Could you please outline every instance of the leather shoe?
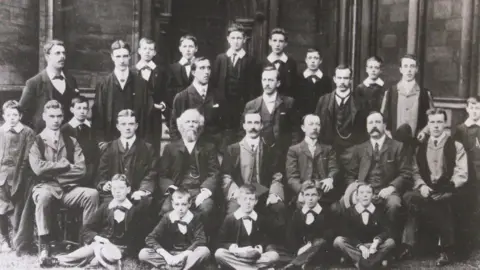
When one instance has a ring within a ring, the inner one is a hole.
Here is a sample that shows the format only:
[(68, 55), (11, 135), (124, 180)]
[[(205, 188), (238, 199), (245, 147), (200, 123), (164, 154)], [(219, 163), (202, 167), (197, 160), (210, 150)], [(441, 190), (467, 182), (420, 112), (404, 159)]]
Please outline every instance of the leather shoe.
[(448, 256), (445, 252), (441, 252), (439, 257), (436, 261), (436, 266), (442, 266), (446, 265), (450, 263), (450, 260)]
[(406, 260), (412, 258), (412, 256), (411, 247), (405, 245), (400, 251), (398, 254), (397, 258), (399, 261)]

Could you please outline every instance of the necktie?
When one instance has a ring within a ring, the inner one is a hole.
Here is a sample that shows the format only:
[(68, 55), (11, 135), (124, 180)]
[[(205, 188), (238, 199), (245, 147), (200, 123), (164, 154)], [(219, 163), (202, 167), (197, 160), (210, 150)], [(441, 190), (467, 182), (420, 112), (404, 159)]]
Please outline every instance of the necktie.
[(377, 141), (375, 144), (374, 151), (375, 161), (378, 161), (379, 159), (379, 145)]
[(314, 212), (311, 210), (307, 212), (305, 222), (308, 226), (309, 225), (313, 223), (315, 219)]
[(278, 69), (279, 69), (282, 63), (282, 61), (280, 60), (275, 60), (273, 63), (277, 70)]
[(248, 235), (250, 235), (252, 231), (252, 226), (253, 220), (250, 216), (246, 216), (242, 218), (242, 221)]
[(64, 77), (61, 75), (56, 75), (51, 79), (54, 80), (58, 80), (56, 79), (60, 80), (64, 80)]
[(152, 69), (147, 65), (146, 65), (142, 68), (141, 69), (142, 71), (145, 70), (151, 71)]
[(251, 146), (251, 150), (253, 154), (253, 166), (252, 171), (251, 182), (254, 183), (258, 182), (257, 175), (258, 174), (257, 167), (257, 161), (256, 156), (257, 158), (257, 154), (256, 150), (255, 145), (252, 144)]
[(183, 221), (179, 220), (174, 223), (176, 223), (178, 228), (180, 232), (184, 235), (187, 233), (187, 225), (189, 224)]
[(436, 140), (434, 140), (434, 146), (436, 147), (438, 143), (438, 141)]
[(232, 56), (232, 63), (234, 67), (236, 63), (236, 58), (237, 54), (235, 53), (233, 53)]
[(314, 84), (319, 80), (318, 76), (314, 75), (312, 75), (308, 77)]
[(129, 144), (130, 143), (126, 142), (125, 147), (125, 152), (128, 152), (129, 150)]
[(362, 213), (362, 220), (365, 226), (366, 225), (367, 225), (369, 220), (370, 212), (368, 210), (364, 210)]
[(342, 97), (336, 94), (336, 98), (337, 96), (340, 100), (340, 104), (338, 105), (342, 106), (346, 104), (345, 103), (346, 99), (350, 96), (348, 95), (344, 97)]
[(206, 90), (205, 89), (201, 89), (201, 95), (202, 99), (205, 99), (206, 97)]
[(313, 157), (315, 153), (316, 148), (315, 144), (310, 144), (312, 145), (308, 145), (309, 150), (312, 156)]
[(83, 131), (85, 126), (85, 124), (80, 124), (77, 128), (77, 129), (79, 133)]
[(12, 127), (11, 127), (9, 131), (14, 134), (17, 134), (16, 130)]

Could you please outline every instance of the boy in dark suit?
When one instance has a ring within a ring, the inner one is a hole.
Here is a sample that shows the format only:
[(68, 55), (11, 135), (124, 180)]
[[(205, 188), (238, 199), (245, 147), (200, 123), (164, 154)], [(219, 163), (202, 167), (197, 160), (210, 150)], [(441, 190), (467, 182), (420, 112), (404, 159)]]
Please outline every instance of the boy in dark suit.
[(358, 269), (376, 269), (380, 264), (387, 267), (388, 263), (387, 257), (395, 246), (395, 241), (390, 236), (388, 219), (385, 215), (383, 209), (380, 209), (372, 203), (373, 189), (369, 184), (364, 183), (360, 183), (357, 188), (357, 196), (358, 202), (355, 206), (350, 208), (345, 212), (343, 221), (344, 229), (343, 233), (334, 240), (334, 247), (350, 258)]
[(139, 43), (138, 53), (140, 56), (140, 61), (135, 65), (139, 76), (143, 78), (147, 84), (148, 89), (147, 92), (151, 93), (153, 100), (153, 107), (150, 113), (148, 121), (146, 138), (148, 142), (151, 142), (156, 152), (160, 150), (160, 141), (162, 134), (162, 119), (164, 115), (168, 124), (169, 115), (171, 111), (171, 106), (168, 102), (167, 83), (167, 73), (164, 68), (155, 64), (153, 60), (156, 54), (156, 45), (153, 40), (146, 38), (142, 38)]
[(307, 50), (305, 61), (307, 67), (300, 76), (299, 80), (298, 89), (295, 96), (293, 96), (297, 102), (303, 106), (300, 108), (302, 116), (314, 113), (316, 108), (317, 103), (320, 97), (333, 91), (333, 79), (320, 70), (320, 66), (322, 62), (322, 58), (318, 50), (311, 48)]
[(61, 127), (61, 132), (76, 139), (83, 151), (87, 171), (84, 180), (84, 186), (90, 187), (94, 187), (94, 182), (96, 175), (99, 157), (99, 152), (98, 143), (91, 127), (91, 122), (87, 119), (89, 108), (88, 100), (82, 96), (72, 98), (70, 109), (73, 115), (72, 119)]
[(137, 224), (144, 218), (143, 205), (143, 201), (135, 204), (130, 201), (127, 197), (131, 190), (130, 182), (125, 175), (117, 174), (112, 177), (111, 182), (111, 193), (113, 197), (112, 201), (102, 204), (90, 219), (86, 223), (83, 227), (82, 232), (82, 237), (86, 245), (66, 255), (59, 255), (53, 261), (54, 264), (70, 267), (83, 267), (88, 264), (92, 266), (101, 264), (111, 270), (112, 265), (104, 265), (104, 261), (99, 257), (101, 250), (107, 246), (111, 249), (116, 250), (123, 257), (132, 252), (132, 245), (135, 241), (137, 230)]
[(149, 263), (155, 267), (154, 269), (181, 269), (186, 270), (200, 266), (210, 257), (210, 252), (206, 245), (206, 237), (201, 219), (189, 210), (192, 198), (189, 192), (183, 188), (179, 188), (173, 192), (171, 197), (173, 210), (165, 215), (151, 233), (147, 236), (145, 240), (147, 247), (142, 249), (138, 256), (140, 260)]
[(185, 35), (180, 38), (179, 45), (179, 50), (182, 56), (180, 60), (170, 65), (168, 86), (167, 86), (170, 98), (169, 100), (172, 101), (175, 95), (187, 88), (193, 81), (193, 77), (191, 73), (191, 66), (195, 58), (195, 54), (198, 50), (197, 40), (194, 36), (190, 35)]
[(292, 217), (289, 229), (287, 232), (287, 245), (292, 255), (291, 262), (283, 269), (310, 269), (308, 267), (318, 263), (322, 263), (321, 259), (325, 259), (326, 252), (329, 244), (333, 237), (333, 216), (328, 208), (322, 208), (319, 203), (320, 193), (313, 181), (307, 181), (302, 184), (301, 193), (304, 200), (304, 204), (302, 208), (295, 211)]
[(242, 25), (234, 24), (228, 28), (227, 40), (230, 46), (226, 53), (219, 54), (216, 59), (213, 65), (211, 83), (215, 89), (219, 92), (221, 106), (224, 112), (222, 116), (225, 124), (225, 130), (223, 139), (225, 146), (229, 145), (237, 141), (237, 136), (240, 129), (241, 113), (246, 103), (254, 97), (258, 90), (258, 78), (254, 78), (257, 72), (257, 68), (254, 59), (247, 54), (243, 47), (246, 40), (246, 35), (245, 30)]
[[(263, 62), (264, 67), (269, 66), (274, 66), (279, 72), (279, 81), (281, 81), (281, 85), (279, 86), (278, 91), (280, 94), (288, 96), (293, 97), (297, 96), (296, 92), (297, 80), (297, 64), (295, 60), (287, 55), (284, 51), (286, 47), (288, 42), (288, 38), (287, 33), (283, 28), (274, 28), (271, 32), (269, 38), (269, 45), (271, 49), (271, 52)], [(262, 93), (258, 93), (257, 97), (259, 95)]]
[(240, 187), (238, 201), (240, 208), (235, 212), (226, 216), (219, 233), (219, 248), (215, 253), (215, 257), (218, 263), (223, 266), (235, 269), (250, 269), (254, 270), (268, 268), (278, 260), (279, 256), (277, 252), (271, 249), (268, 245), (266, 234), (268, 227), (265, 220), (254, 211), (257, 200), (255, 187), (251, 185), (245, 185)]

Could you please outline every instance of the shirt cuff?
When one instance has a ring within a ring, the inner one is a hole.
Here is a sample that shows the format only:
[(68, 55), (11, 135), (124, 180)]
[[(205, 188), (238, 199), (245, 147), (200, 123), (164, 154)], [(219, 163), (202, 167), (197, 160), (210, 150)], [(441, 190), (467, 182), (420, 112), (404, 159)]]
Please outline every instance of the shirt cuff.
[(231, 244), (228, 249), (230, 252), (234, 252), (235, 250), (236, 248), (237, 250), (238, 246), (237, 244)]
[(174, 185), (170, 185), (167, 189), (165, 193), (165, 195), (166, 195), (170, 194), (171, 190), (175, 191), (176, 190), (179, 188)]
[(209, 189), (205, 188), (202, 188), (201, 191), (202, 192), (206, 193), (208, 196), (209, 198), (212, 194), (212, 193)]
[(260, 254), (263, 254), (263, 247), (261, 245), (257, 245), (253, 248), (260, 252)]

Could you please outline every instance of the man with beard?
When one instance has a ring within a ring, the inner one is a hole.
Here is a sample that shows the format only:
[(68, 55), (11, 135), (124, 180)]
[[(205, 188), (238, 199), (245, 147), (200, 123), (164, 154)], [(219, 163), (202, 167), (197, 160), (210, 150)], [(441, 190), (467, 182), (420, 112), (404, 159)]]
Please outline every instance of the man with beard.
[[(197, 109), (186, 109), (177, 120), (177, 124), (181, 138), (166, 145), (160, 162), (159, 179), (159, 187), (161, 194), (165, 194), (169, 197), (173, 191), (181, 187), (185, 189), (191, 194), (193, 203), (191, 207), (193, 211), (199, 215), (204, 223), (207, 236), (210, 236), (212, 232), (212, 226), (215, 221), (211, 218), (214, 205), (213, 196), (218, 186), (219, 176), (219, 163), (214, 145), (204, 140), (198, 140), (202, 132), (205, 120)], [(160, 212), (160, 216), (172, 210), (171, 202), (170, 198), (165, 198)]]
[[(212, 143), (216, 144), (222, 142), (222, 138), (221, 134), (222, 128), (221, 122), (219, 101), (215, 90), (209, 87), (209, 82), (211, 74), (211, 64), (209, 60), (203, 57), (197, 57), (194, 61), (191, 67), (191, 72), (194, 76), (193, 83), (188, 87), (176, 95), (173, 102), (170, 123), (170, 135), (173, 140), (177, 140), (181, 138), (181, 134), (177, 125), (177, 120), (187, 109), (196, 109), (199, 113), (203, 115), (205, 122), (204, 131), (203, 129), (202, 137)], [(222, 149), (221, 145), (218, 149)]]
[[(59, 101), (63, 108), (69, 108), (71, 100), (79, 94), (75, 78), (64, 71), (66, 56), (65, 47), (63, 41), (57, 40), (51, 40), (44, 45), (44, 53), (47, 63), (47, 67), (42, 71), (27, 81), (19, 102), (23, 110), (23, 122), (32, 128), (37, 133), (41, 132), (45, 126), (42, 117), (44, 106), (49, 100), (55, 100)], [(71, 120), (72, 114), (69, 110), (64, 110), (63, 124)]]
[(320, 203), (329, 205), (340, 197), (339, 190), (336, 185), (338, 173), (338, 169), (335, 150), (331, 146), (319, 143), (318, 139), (321, 128), (320, 119), (317, 115), (309, 114), (303, 118), (303, 122), (301, 127), (305, 134), (305, 139), (300, 143), (290, 147), (287, 156), (286, 169), (286, 173), (288, 184), (293, 194), (297, 199), (297, 204), (298, 208), (303, 207), (304, 200), (300, 193), (302, 185), (305, 181), (313, 181), (318, 189), (323, 191), (319, 194), (323, 194), (320, 199)]
[(276, 229), (278, 234), (284, 232), (285, 220), (285, 198), (282, 180), (283, 176), (280, 169), (282, 165), (279, 162), (279, 155), (275, 152), (275, 148), (268, 146), (260, 135), (260, 131), (262, 127), (262, 123), (260, 114), (255, 112), (245, 112), (243, 127), (246, 132), (246, 136), (241, 141), (231, 145), (226, 150), (222, 164), (223, 187), (225, 198), (228, 202), (227, 209), (227, 215), (234, 212), (240, 207), (237, 202), (239, 189), (243, 184), (255, 185), (258, 201), (255, 210), (272, 221), (272, 232)]
[[(384, 119), (381, 113), (374, 111), (367, 116), (367, 129), (370, 139), (356, 147), (352, 155), (351, 164), (346, 177), (347, 183), (353, 186), (361, 182), (369, 184), (373, 189), (374, 197), (373, 202), (376, 204), (381, 204), (385, 209), (390, 222), (392, 225), (393, 235), (397, 240), (400, 236), (399, 219), (399, 211), (401, 207), (401, 197), (404, 192), (411, 187), (411, 181), (412, 167), (402, 143), (394, 140), (386, 136)], [(345, 194), (347, 201), (351, 195)], [(355, 189), (349, 186), (347, 190)]]

